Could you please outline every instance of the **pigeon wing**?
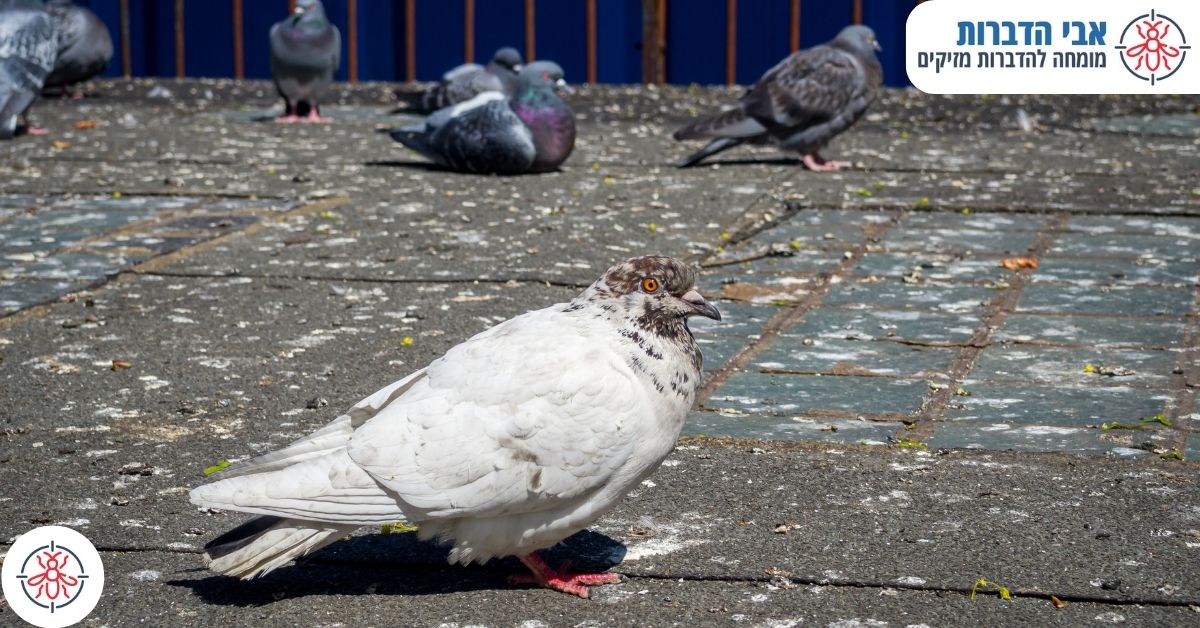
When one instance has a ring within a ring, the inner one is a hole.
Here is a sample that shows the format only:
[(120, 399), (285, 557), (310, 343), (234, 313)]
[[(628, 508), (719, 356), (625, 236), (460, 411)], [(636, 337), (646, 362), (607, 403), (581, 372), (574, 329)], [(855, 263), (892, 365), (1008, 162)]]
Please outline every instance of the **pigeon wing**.
[(628, 479), (636, 443), (651, 437), (644, 432), (648, 417), (655, 416), (647, 396), (621, 355), (550, 308), (514, 318), (458, 346), (428, 367), (426, 378), (355, 431), (348, 454), (357, 464), (423, 518), (486, 516), (544, 511), (585, 500), (616, 480)]
[(742, 109), (765, 126), (792, 129), (818, 124), (835, 116), (863, 89), (863, 76), (859, 64), (848, 53), (826, 46), (819, 46), (812, 49), (795, 53), (772, 68), (741, 98)]
[(45, 78), (53, 68), (57, 53), (57, 49), (52, 22), (48, 14), (42, 11), (19, 9), (0, 10), (0, 83), (9, 85), (18, 90), (40, 90)]

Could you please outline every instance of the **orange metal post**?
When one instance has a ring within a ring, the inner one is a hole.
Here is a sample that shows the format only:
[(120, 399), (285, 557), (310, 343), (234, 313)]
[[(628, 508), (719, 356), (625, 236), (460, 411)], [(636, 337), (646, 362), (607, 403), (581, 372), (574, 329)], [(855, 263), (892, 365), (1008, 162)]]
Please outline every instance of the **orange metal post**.
[(586, 27), (587, 83), (597, 83), (597, 36), (596, 13), (596, 0), (586, 0)]
[(245, 74), (244, 69), (244, 50), (243, 27), (243, 5), (242, 0), (232, 0), (233, 24), (234, 71), (235, 79), (244, 79)]
[(666, 65), (665, 61), (666, 49), (667, 9), (667, 0), (658, 0), (657, 11), (657, 39), (656, 44), (658, 52), (657, 61), (657, 75), (656, 82), (660, 84), (666, 82)]
[(464, 62), (469, 63), (474, 62), (474, 39), (475, 5), (474, 0), (464, 0)]
[(726, 84), (731, 85), (736, 84), (736, 31), (737, 9), (737, 0), (727, 0), (726, 48)]
[(416, 80), (416, 61), (415, 57), (416, 53), (415, 31), (415, 0), (405, 0), (405, 43), (406, 49), (405, 68), (406, 80), (411, 82)]
[(185, 51), (184, 28), (184, 0), (175, 0), (174, 5), (175, 10), (174, 17), (175, 55), (176, 78), (185, 78)]
[(852, 22), (855, 24), (862, 24), (862, 0), (853, 0), (852, 7)]
[(536, 38), (535, 29), (535, 0), (525, 0), (525, 57), (527, 61), (532, 62), (535, 58), (536, 51), (535, 42)]

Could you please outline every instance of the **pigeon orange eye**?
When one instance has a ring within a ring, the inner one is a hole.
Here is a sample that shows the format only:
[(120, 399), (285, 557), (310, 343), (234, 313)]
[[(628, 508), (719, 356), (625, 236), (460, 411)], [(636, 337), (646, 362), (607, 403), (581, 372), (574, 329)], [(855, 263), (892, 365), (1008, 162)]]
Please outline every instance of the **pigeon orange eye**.
[(549, 80), (551, 77), (548, 71), (543, 73), (543, 77), (545, 80)]
[(647, 277), (642, 280), (641, 286), (644, 292), (653, 294), (659, 290), (659, 282), (655, 279), (651, 277)]

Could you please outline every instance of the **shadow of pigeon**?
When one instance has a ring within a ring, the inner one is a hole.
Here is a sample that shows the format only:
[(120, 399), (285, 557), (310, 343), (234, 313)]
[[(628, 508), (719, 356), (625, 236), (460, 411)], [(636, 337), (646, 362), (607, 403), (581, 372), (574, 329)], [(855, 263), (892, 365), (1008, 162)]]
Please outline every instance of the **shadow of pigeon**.
[[(317, 595), (425, 595), (522, 586), (507, 583), (508, 575), (526, 573), (526, 568), (513, 558), (494, 560), (484, 565), (459, 566), (447, 564), (448, 551), (432, 542), (420, 542), (413, 533), (353, 537), (334, 544), (305, 558), (294, 565), (278, 569), (260, 578), (247, 581), (216, 575), (204, 569), (195, 569), (179, 572), (182, 577), (166, 582), (168, 586), (187, 588), (207, 603), (246, 607), (267, 605), (281, 600)], [(572, 571), (605, 571), (621, 563), (627, 550), (624, 545), (608, 536), (586, 530), (576, 534), (554, 547), (541, 553), (548, 563), (557, 566), (568, 560)]]

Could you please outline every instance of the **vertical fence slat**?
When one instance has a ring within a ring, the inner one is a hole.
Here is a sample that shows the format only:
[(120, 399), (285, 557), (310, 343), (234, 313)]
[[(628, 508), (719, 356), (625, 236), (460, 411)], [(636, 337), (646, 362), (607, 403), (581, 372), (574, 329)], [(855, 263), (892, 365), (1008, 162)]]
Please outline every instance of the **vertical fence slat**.
[(348, 38), (347, 44), (348, 56), (348, 80), (355, 83), (358, 79), (358, 37), (357, 0), (347, 0), (347, 16)]
[(862, 0), (853, 0), (852, 5), (852, 24), (862, 24), (862, 13), (863, 9)]
[(176, 78), (185, 78), (185, 50), (184, 27), (184, 0), (175, 0), (174, 5), (174, 32), (175, 54), (175, 62)]
[(791, 0), (789, 26), (790, 24), (790, 51), (794, 52), (800, 49), (800, 0)]
[(737, 17), (737, 0), (727, 0), (726, 15), (726, 85), (732, 85), (736, 83), (736, 39)]
[(474, 0), (464, 0), (464, 63), (470, 63), (474, 62), (475, 14), (475, 5)]
[(527, 61), (531, 62), (535, 59), (536, 49), (535, 42), (536, 38), (535, 29), (535, 0), (525, 0), (525, 57)]
[(659, 39), (659, 8), (660, 0), (643, 0), (642, 67), (643, 83), (649, 84), (658, 83), (659, 58), (662, 52), (658, 43)]
[(657, 78), (656, 82), (660, 84), (665, 83), (667, 76), (666, 69), (667, 13), (667, 0), (658, 0), (657, 9), (657, 29), (656, 46), (658, 51), (657, 64)]
[(232, 0), (233, 24), (234, 74), (236, 79), (244, 79), (245, 75), (244, 56), (243, 21), (243, 4), (242, 0)]
[(587, 83), (592, 84), (597, 83), (597, 47), (596, 0), (586, 0), (586, 49)]
[(415, 26), (415, 0), (405, 0), (405, 72), (406, 80), (411, 82), (416, 80), (416, 45), (415, 36), (416, 31)]
[(121, 55), (122, 71), (124, 78), (128, 79), (132, 77), (131, 33), (130, 28), (130, 20), (128, 0), (120, 0), (119, 5), (120, 27)]

